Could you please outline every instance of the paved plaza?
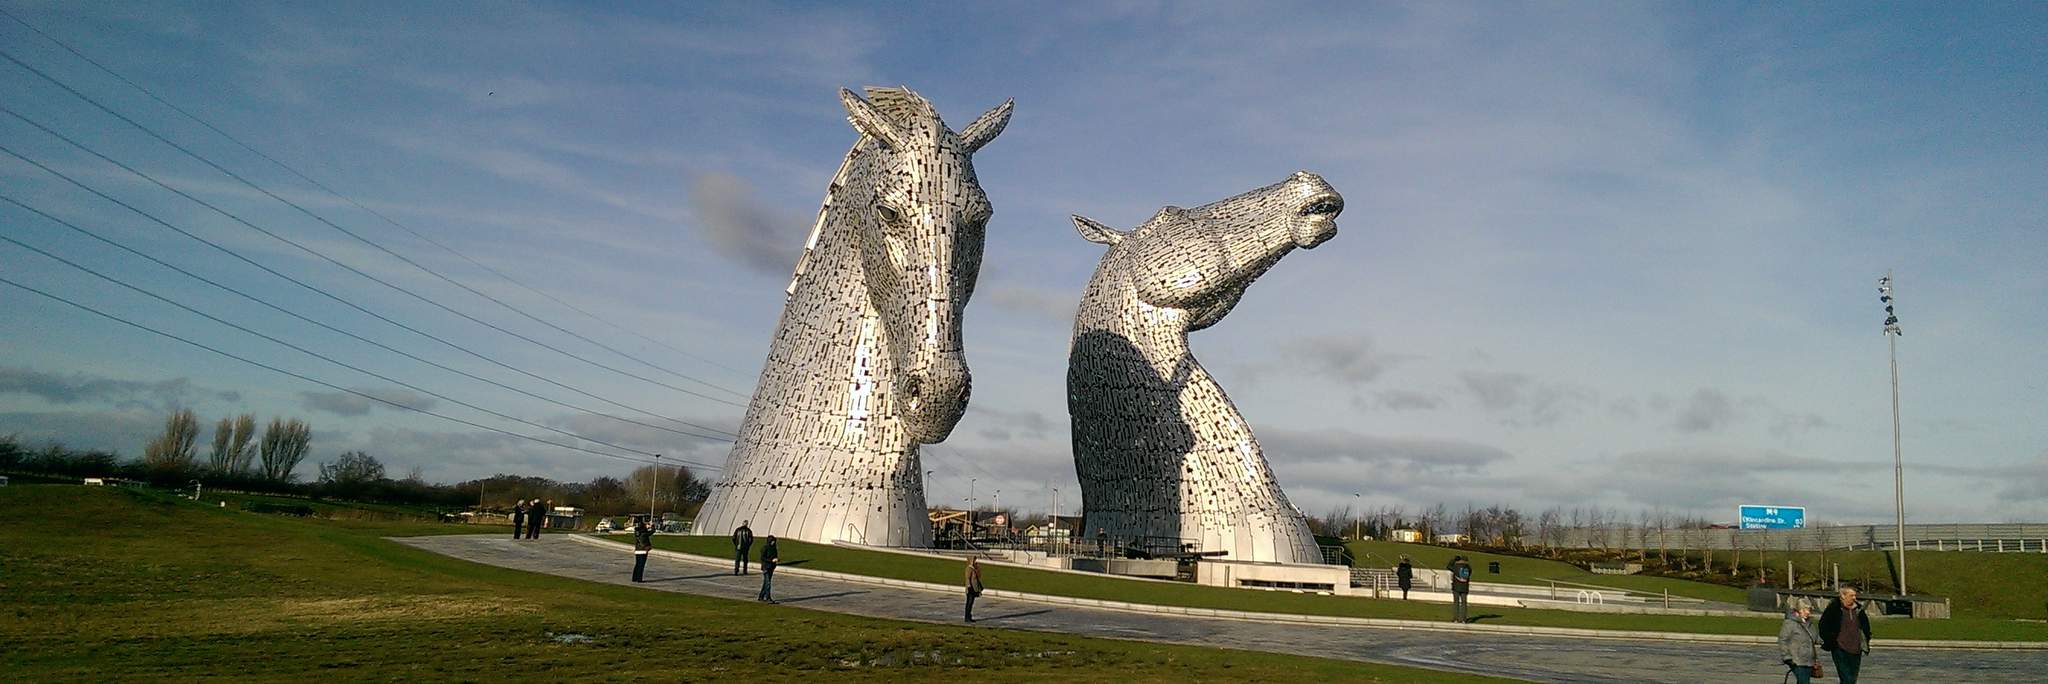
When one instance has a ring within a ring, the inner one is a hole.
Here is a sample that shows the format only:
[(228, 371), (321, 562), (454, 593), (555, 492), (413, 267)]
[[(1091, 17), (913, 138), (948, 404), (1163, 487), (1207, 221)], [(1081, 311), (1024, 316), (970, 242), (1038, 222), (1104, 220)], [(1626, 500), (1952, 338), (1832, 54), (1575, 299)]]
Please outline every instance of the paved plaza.
[[(976, 606), (979, 627), (1029, 630), (1086, 636), (1217, 647), (1396, 664), (1551, 682), (1776, 682), (1782, 673), (1769, 646), (1685, 642), (1565, 638), (1268, 622), (1193, 616), (1137, 613), (986, 596)], [(614, 549), (555, 535), (520, 543), (495, 534), (401, 538), (399, 542), (430, 551), (485, 564), (598, 582), (630, 585), (631, 551), (626, 544)], [(956, 592), (941, 592), (784, 573), (775, 580), (776, 595), (788, 607), (921, 622), (960, 624), (961, 596)], [(2038, 682), (2048, 654), (2038, 651), (1887, 649), (1866, 659), (1865, 682)], [(730, 576), (730, 564), (656, 553), (649, 561), (646, 589), (750, 601), (759, 589), (759, 576)]]

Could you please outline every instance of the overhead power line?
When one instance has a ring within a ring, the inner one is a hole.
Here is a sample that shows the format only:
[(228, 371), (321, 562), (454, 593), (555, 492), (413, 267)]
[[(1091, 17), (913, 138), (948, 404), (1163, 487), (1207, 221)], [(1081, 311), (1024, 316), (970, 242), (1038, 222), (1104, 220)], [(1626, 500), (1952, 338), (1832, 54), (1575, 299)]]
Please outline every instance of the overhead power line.
[(219, 324), (350, 370), (429, 396), (500, 418), (592, 443), (643, 456), (654, 457), (657, 453), (617, 444), (513, 416), (464, 401), (382, 374), (362, 368), (205, 312), (105, 274), (86, 266), (4, 235), (0, 235), (1, 240), (51, 259), (109, 282)]
[[(124, 208), (164, 227), (302, 288), (384, 322), (416, 334), (473, 357), (593, 399), (662, 419), (709, 431), (720, 432), (724, 431), (653, 413), (611, 400), (534, 373), (507, 364), (440, 337), (382, 315), (346, 299), (253, 260), (233, 250), (170, 223), (18, 152), (1, 144), (0, 151), (19, 159), (94, 195)], [(0, 111), (13, 112), (0, 105)]]
[[(119, 162), (9, 108), (0, 105), (0, 110), (81, 150), (118, 166), (156, 185), (322, 260), (404, 295), (498, 332), (611, 372), (707, 400), (743, 408), (745, 404), (671, 384), (608, 365), (483, 320), (401, 286), (365, 272), (317, 250), (256, 225), (234, 214), (162, 182), (147, 174)], [(383, 248), (255, 184), (105, 105), (0, 49), (0, 56), (108, 114), (245, 185), (296, 209), (312, 218), (379, 249)], [(496, 299), (455, 282), (458, 286), (497, 302)], [(454, 282), (439, 274), (428, 271), (437, 277)], [(689, 378), (694, 382), (711, 386), (703, 381)], [(716, 388), (737, 395), (733, 391)], [(396, 253), (384, 250), (395, 257)]]
[(594, 450), (510, 431), (423, 409), (323, 381), (295, 372), (253, 360), (183, 337), (133, 322), (61, 296), (0, 276), (0, 282), (70, 306), (111, 321), (183, 343), (218, 355), (325, 387), (402, 409), (485, 430), (543, 444), (631, 462), (653, 464), (652, 459), (643, 459)]
[[(563, 300), (469, 256), (341, 193), (284, 162), (258, 149), (193, 113), (167, 100), (148, 88), (132, 80), (23, 19), (0, 7), (0, 15), (4, 15), (76, 57), (160, 104), (257, 156), (337, 198), (504, 280), (591, 319), (605, 324), (617, 330), (707, 364), (736, 373), (743, 371), (650, 337)], [(706, 384), (741, 396), (745, 395), (715, 384)]]
[[(691, 437), (730, 443), (732, 438), (699, 434), (612, 415), (553, 399), (435, 362), (306, 316), (152, 256), (5, 195), (0, 195), (0, 202), (5, 202), (106, 244), (262, 306), (321, 328), (434, 367), (525, 396), (581, 412), (631, 424)], [(704, 429), (721, 433), (725, 431), (704, 427)], [(0, 239), (14, 240), (0, 235)]]

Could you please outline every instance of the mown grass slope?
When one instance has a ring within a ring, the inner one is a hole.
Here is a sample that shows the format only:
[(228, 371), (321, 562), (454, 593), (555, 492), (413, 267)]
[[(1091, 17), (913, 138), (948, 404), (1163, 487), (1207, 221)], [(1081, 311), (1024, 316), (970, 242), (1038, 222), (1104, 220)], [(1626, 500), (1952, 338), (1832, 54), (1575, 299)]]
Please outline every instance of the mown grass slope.
[[(247, 513), (124, 488), (37, 485), (0, 488), (0, 673), (4, 681), (521, 681), (1170, 681), (1480, 681), (1446, 673), (1313, 658), (879, 620), (585, 582), (469, 563), (406, 547), (383, 536), (477, 530), (468, 526), (364, 520), (328, 520)], [(559, 635), (587, 635), (588, 642), (556, 640)]]
[[(1244, 611), (1426, 620), (1448, 619), (1449, 606), (1437, 603), (1224, 588), (1172, 582), (1152, 582), (992, 565), (984, 568), (984, 582), (991, 588), (1050, 595)], [(1473, 612), (1489, 624), (1775, 636), (1780, 617), (1716, 617), (1603, 614), (1474, 605)], [(785, 563), (795, 567), (944, 584), (959, 584), (962, 580), (962, 561), (783, 540), (779, 548)], [(1984, 618), (1965, 618), (1949, 620), (1892, 620), (1884, 622), (1876, 635), (1881, 638), (2048, 641), (2048, 624)], [(730, 559), (730, 541), (720, 536), (658, 536), (656, 548)], [(622, 543), (631, 540), (626, 534), (608, 537)]]

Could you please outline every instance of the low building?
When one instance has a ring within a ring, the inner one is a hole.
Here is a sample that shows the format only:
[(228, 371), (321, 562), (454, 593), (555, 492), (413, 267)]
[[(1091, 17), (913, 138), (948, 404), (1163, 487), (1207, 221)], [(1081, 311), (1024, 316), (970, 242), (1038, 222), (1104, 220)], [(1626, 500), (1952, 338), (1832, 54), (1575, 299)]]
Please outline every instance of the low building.
[(1410, 543), (1420, 543), (1424, 539), (1420, 531), (1412, 529), (1397, 529), (1389, 531), (1388, 536), (1391, 541)]
[(1442, 544), (1459, 544), (1466, 543), (1471, 539), (1468, 535), (1461, 533), (1444, 533), (1435, 535), (1434, 539), (1435, 543)]

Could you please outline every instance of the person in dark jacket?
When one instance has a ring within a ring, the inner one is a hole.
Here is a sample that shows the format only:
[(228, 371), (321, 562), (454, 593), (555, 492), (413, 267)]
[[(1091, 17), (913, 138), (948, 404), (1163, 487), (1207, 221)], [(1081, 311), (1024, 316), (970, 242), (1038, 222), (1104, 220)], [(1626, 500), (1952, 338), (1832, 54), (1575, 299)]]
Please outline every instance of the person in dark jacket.
[(1813, 666), (1816, 662), (1817, 648), (1821, 641), (1811, 622), (1811, 608), (1805, 599), (1796, 599), (1782, 622), (1778, 638), (1781, 660), (1798, 684), (1810, 684)]
[(1397, 583), (1402, 595), (1401, 599), (1406, 600), (1413, 583), (1413, 567), (1409, 557), (1403, 554), (1396, 569)]
[(976, 557), (968, 557), (965, 573), (965, 622), (971, 623), (975, 621), (972, 615), (973, 603), (983, 591), (982, 574)]
[(747, 521), (743, 520), (741, 525), (733, 533), (731, 537), (736, 553), (734, 571), (734, 575), (746, 575), (748, 570), (748, 558), (754, 537)]
[(519, 500), (516, 503), (512, 518), (513, 534), (514, 539), (520, 539), (524, 533), (524, 529), (527, 513), (527, 508), (525, 500)]
[(551, 503), (536, 499), (532, 507), (529, 511), (527, 539), (537, 539), (545, 519), (551, 511)]
[(1824, 649), (1829, 651), (1836, 668), (1836, 673), (1842, 684), (1855, 684), (1860, 673), (1861, 659), (1870, 652), (1871, 629), (1868, 615), (1859, 600), (1856, 588), (1844, 587), (1839, 590), (1838, 598), (1830, 601), (1821, 618), (1819, 634)]
[(1468, 561), (1461, 555), (1455, 556), (1448, 567), (1451, 577), (1454, 611), (1454, 621), (1460, 623), (1469, 622), (1468, 594), (1470, 590), (1472, 570)]
[(634, 529), (635, 543), (635, 562), (632, 580), (636, 583), (643, 583), (644, 569), (649, 555), (653, 547), (653, 529), (646, 518), (640, 516)]
[(779, 562), (779, 551), (776, 537), (768, 534), (760, 555), (760, 565), (762, 572), (762, 584), (757, 600), (773, 604), (778, 602), (773, 599), (771, 590), (773, 573)]

